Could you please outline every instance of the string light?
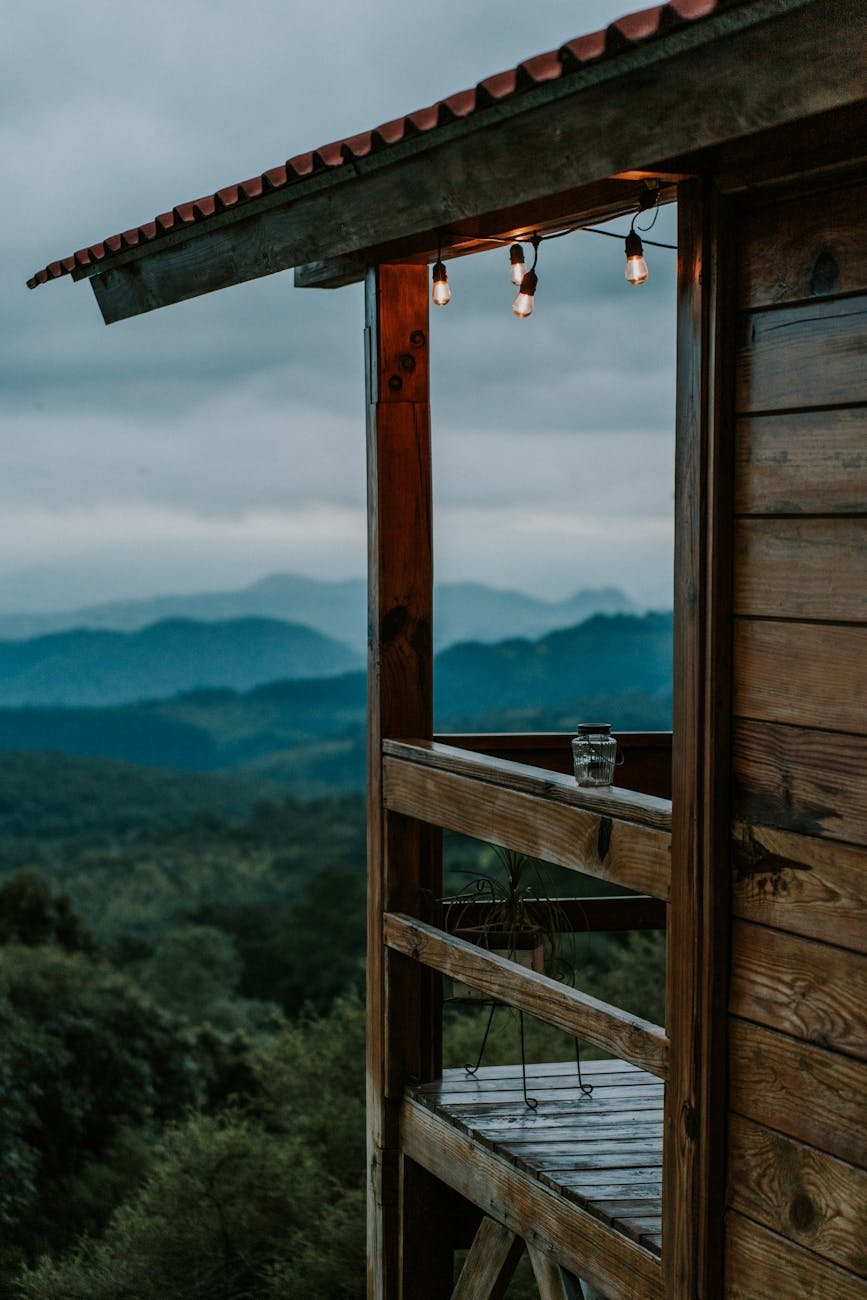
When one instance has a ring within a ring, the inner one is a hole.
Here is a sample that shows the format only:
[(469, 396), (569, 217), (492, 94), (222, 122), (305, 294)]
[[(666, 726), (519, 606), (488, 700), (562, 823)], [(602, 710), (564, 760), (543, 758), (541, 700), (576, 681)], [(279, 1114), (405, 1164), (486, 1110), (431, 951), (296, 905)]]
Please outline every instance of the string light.
[(451, 294), (446, 267), (441, 258), (442, 242), (440, 237), (438, 244), (438, 251), (437, 258), (432, 271), (432, 300), (435, 305), (442, 307), (447, 306), (451, 298)]
[(516, 242), (512, 244), (509, 251), (510, 261), (510, 274), (511, 282), (516, 286), (520, 286), (526, 272), (523, 248), (521, 244)]
[(542, 237), (535, 232), (531, 240), (534, 252), (533, 263), (529, 271), (525, 272), (521, 279), (518, 293), (513, 303), (513, 313), (520, 318), (528, 318), (534, 310), (534, 298), (538, 281), (535, 268), (538, 257), (538, 250)]
[(634, 285), (638, 285), (647, 281), (649, 273), (646, 261), (644, 257), (643, 245), (640, 236), (633, 228), (626, 237), (625, 244), (626, 263), (625, 276), (628, 283)]
[[(509, 246), (510, 280), (519, 289), (512, 306), (514, 314), (523, 320), (533, 314), (538, 281), (536, 270), (539, 245), (546, 240), (560, 238), (578, 231), (623, 240), (625, 236), (610, 230), (580, 224), (543, 234), (535, 231), (529, 239), (525, 238), (533, 247), (533, 262), (527, 270), (522, 242), (490, 235), (484, 237), (488, 241)], [(678, 246), (640, 237), (655, 225), (659, 213), (658, 200), (661, 187), (659, 181), (647, 180), (639, 198), (639, 206), (632, 219), (629, 231), (625, 238), (626, 278), (630, 285), (644, 284), (650, 277), (644, 253), (644, 245), (676, 251)], [(438, 232), (438, 245), (437, 258), (432, 269), (432, 300), (436, 306), (446, 306), (450, 300), (451, 294), (446, 267), (442, 260), (442, 232)], [(645, 226), (636, 225), (640, 215), (651, 208), (655, 209), (652, 220)]]

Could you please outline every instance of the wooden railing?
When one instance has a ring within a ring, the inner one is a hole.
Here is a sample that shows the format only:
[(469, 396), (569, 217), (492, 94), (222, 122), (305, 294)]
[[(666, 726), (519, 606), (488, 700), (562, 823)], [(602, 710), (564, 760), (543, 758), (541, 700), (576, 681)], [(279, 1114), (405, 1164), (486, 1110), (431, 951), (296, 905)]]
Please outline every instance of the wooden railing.
[(388, 810), (606, 880), (636, 892), (667, 901), (669, 892), (671, 806), (668, 800), (616, 787), (581, 789), (569, 776), (430, 741), (406, 742), (383, 741), (383, 799)]
[(422, 922), (400, 914), (388, 913), (384, 917), (384, 939), (387, 947), (477, 989), (487, 996), (523, 1011), (544, 1022), (578, 1036), (663, 1079), (667, 1077), (668, 1039), (661, 1028), (510, 960)]
[[(671, 804), (666, 799), (623, 788), (578, 788), (573, 776), (434, 741), (383, 741), (383, 802), (388, 813), (430, 824), (588, 874), (640, 893), (641, 897), (563, 900), (577, 931), (601, 927), (593, 921), (615, 922), (610, 928), (630, 928), (616, 922), (619, 907), (630, 910), (643, 928), (661, 928), (669, 891)], [(420, 919), (393, 910), (383, 916), (383, 937), (386, 948), (577, 1036), (663, 1079), (667, 1078), (669, 1042), (663, 1029)], [(593, 917), (594, 901), (600, 902), (599, 917)]]

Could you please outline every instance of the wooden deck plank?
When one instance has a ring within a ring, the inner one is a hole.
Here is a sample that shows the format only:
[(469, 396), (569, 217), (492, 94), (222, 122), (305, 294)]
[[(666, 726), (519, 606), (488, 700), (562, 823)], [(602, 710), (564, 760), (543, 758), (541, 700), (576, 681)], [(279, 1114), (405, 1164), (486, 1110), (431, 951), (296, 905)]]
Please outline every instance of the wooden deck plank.
[[(557, 1194), (620, 1238), (658, 1253), (661, 1228), (663, 1084), (634, 1065), (611, 1073), (606, 1062), (595, 1062), (585, 1081), (592, 1081), (595, 1089), (590, 1097), (580, 1093), (574, 1066), (567, 1062), (527, 1066), (527, 1091), (539, 1104), (532, 1110), (524, 1103), (520, 1064), (483, 1069), (470, 1080), (460, 1069), (447, 1071), (441, 1083), (420, 1086), (409, 1090), (414, 1104), (430, 1111), (476, 1145)], [(631, 1093), (647, 1093), (647, 1109), (637, 1109), (622, 1097)], [(553, 1079), (572, 1087), (539, 1088)]]
[(446, 1116), (432, 1113), (408, 1095), (404, 1102), (401, 1119), (402, 1142), (407, 1153), (471, 1202), (484, 1207), (486, 1213), (533, 1243), (558, 1264), (587, 1280), (606, 1295), (621, 1300), (663, 1300), (661, 1265), (655, 1253), (606, 1225), (571, 1200), (545, 1185), (534, 1175), (509, 1163), (500, 1152), (488, 1151), (452, 1124)]

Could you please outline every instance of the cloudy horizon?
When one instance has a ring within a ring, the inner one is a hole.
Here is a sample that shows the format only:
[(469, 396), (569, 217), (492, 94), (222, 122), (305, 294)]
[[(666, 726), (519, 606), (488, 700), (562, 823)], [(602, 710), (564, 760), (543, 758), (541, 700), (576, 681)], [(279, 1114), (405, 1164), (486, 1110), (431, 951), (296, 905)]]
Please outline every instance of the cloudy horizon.
[[(259, 171), (292, 154), (411, 110), (629, 11), (629, 3), (588, 0), (570, 17), (555, 0), (539, 0), (530, 23), (512, 0), (487, 13), (446, 0), (434, 13), (411, 18), (389, 0), (372, 14), (339, 4), (298, 15), (261, 0), (239, 17), (226, 3), (158, 4), (145, 21), (95, 0), (71, 10), (41, 0), (12, 14), (4, 60), (2, 142), (9, 184), (0, 302), (4, 545), (0, 557), (0, 612), (64, 609), (109, 599), (231, 588), (283, 570), (329, 579), (364, 575), (364, 433), (361, 289), (295, 291), (289, 271), (105, 329), (88, 286), (67, 281), (28, 291), (23, 282), (37, 266), (182, 201)], [(477, 580), (558, 599), (584, 586), (618, 585), (642, 605), (670, 605), (673, 524), (674, 253), (652, 249), (650, 283), (636, 290), (625, 286), (620, 243), (581, 233), (542, 246), (537, 310), (531, 321), (514, 320), (504, 252), (459, 259), (450, 268), (454, 299), (446, 311), (432, 311), (432, 389), (437, 580)], [(658, 237), (674, 242), (673, 211), (660, 215)], [(437, 40), (447, 51), (438, 62), (430, 56)]]

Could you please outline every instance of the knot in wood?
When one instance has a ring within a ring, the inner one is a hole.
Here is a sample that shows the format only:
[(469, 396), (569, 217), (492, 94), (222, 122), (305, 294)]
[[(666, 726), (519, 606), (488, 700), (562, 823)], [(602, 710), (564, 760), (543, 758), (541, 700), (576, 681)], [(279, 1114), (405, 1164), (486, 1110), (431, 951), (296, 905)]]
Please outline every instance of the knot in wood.
[(414, 330), (410, 336), (410, 342), (413, 347), (420, 348), (425, 346), (426, 340), (426, 336), (424, 330)]
[(834, 293), (839, 288), (839, 269), (836, 259), (830, 251), (824, 249), (817, 257), (813, 267), (810, 284), (811, 293), (816, 296)]
[(403, 381), (400, 375), (392, 374), (388, 380), (388, 387), (392, 392), (400, 391), (403, 385)]
[(408, 374), (413, 372), (416, 367), (416, 359), (409, 353), (401, 353), (398, 362), (400, 370)]
[(789, 1216), (792, 1226), (799, 1231), (807, 1231), (813, 1223), (816, 1214), (815, 1207), (809, 1195), (802, 1191), (793, 1198), (789, 1208)]

